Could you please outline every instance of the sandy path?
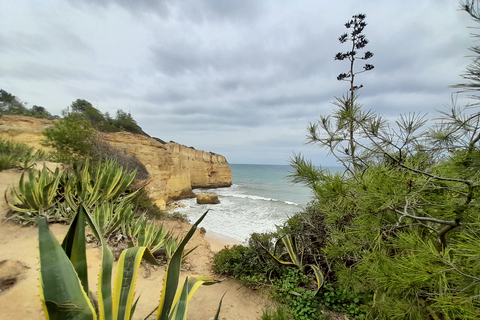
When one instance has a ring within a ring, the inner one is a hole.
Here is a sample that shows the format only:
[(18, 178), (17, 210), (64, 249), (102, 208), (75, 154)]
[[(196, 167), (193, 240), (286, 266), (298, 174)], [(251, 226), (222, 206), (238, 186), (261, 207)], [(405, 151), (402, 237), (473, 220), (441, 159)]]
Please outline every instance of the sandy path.
[[(0, 292), (0, 319), (45, 319), (39, 296), (38, 267), (38, 236), (36, 227), (23, 227), (4, 222), (4, 218), (8, 208), (3, 196), (7, 188), (18, 183), (20, 172), (13, 170), (0, 172), (0, 193), (2, 197), (0, 201), (0, 280), (3, 285), (14, 284)], [(263, 308), (267, 302), (266, 298), (257, 292), (246, 289), (234, 280), (228, 279), (211, 286), (204, 286), (200, 288), (192, 299), (189, 308), (188, 320), (207, 320), (214, 316), (221, 297), (225, 292), (220, 319), (243, 320), (260, 319)], [(151, 274), (147, 277), (142, 276), (147, 273), (143, 268), (137, 281), (136, 291), (141, 296), (133, 319), (143, 319), (158, 303), (163, 282), (165, 266), (156, 269), (150, 268)], [(212, 247), (215, 251), (222, 247), (215, 238), (211, 238), (212, 245), (197, 231), (187, 247), (199, 246), (196, 250), (188, 256), (184, 270), (181, 274), (182, 279), (188, 275), (202, 275), (217, 278), (211, 271)], [(87, 250), (89, 265), (90, 286), (95, 290), (100, 262), (100, 249), (90, 245)], [(189, 228), (189, 224), (177, 221), (166, 221), (167, 226), (180, 234), (185, 234)], [(66, 225), (51, 225), (51, 230), (60, 241), (68, 229)]]

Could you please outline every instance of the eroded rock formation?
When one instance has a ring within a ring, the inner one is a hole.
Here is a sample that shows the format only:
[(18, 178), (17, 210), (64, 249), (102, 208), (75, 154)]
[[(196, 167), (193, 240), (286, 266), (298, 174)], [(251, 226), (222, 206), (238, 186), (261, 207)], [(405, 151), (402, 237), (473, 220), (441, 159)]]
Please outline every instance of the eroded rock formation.
[[(149, 194), (156, 202), (160, 208), (165, 208), (166, 204), (184, 198), (195, 197), (192, 188), (206, 188), (227, 187), (231, 185), (232, 177), (229, 165), (225, 157), (214, 153), (198, 150), (175, 143), (163, 143), (152, 138), (126, 132), (118, 132), (114, 133), (100, 133), (102, 139), (116, 149), (128, 155), (135, 155), (146, 167), (150, 176), (147, 188)], [(44, 148), (41, 144), (43, 138), (42, 131), (52, 123), (48, 120), (21, 116), (13, 116), (3, 115), (0, 119), (0, 136), (4, 139), (28, 144), (36, 148)]]
[(213, 193), (209, 193), (207, 194), (197, 194), (196, 196), (197, 200), (197, 204), (216, 204), (220, 203), (217, 194)]

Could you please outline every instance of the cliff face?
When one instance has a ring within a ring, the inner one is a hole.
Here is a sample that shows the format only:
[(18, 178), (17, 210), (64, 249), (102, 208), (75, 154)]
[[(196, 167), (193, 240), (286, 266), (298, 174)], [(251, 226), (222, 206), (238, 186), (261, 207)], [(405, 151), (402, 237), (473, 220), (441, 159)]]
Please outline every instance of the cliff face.
[[(160, 208), (165, 208), (166, 204), (183, 198), (194, 197), (193, 188), (206, 188), (227, 187), (231, 185), (232, 177), (228, 162), (223, 156), (198, 150), (174, 143), (162, 143), (152, 138), (125, 132), (116, 133), (101, 133), (100, 138), (122, 153), (136, 156), (145, 166), (149, 173), (150, 179), (147, 189), (150, 195)], [(36, 148), (46, 149), (41, 144), (43, 138), (42, 131), (53, 122), (48, 120), (29, 117), (3, 115), (0, 119), (0, 136), (4, 139), (28, 144)]]
[(24, 143), (37, 149), (41, 149), (50, 151), (51, 149), (41, 145), (41, 143), (44, 139), (42, 132), (44, 129), (52, 124), (51, 120), (22, 116), (2, 115), (0, 118), (0, 136), (5, 140)]
[(190, 148), (176, 143), (162, 143), (146, 136), (136, 135), (127, 132), (103, 133), (101, 138), (116, 149), (130, 155), (134, 155), (144, 164), (150, 175), (151, 180), (147, 188), (151, 197), (155, 199), (160, 208), (173, 201), (194, 196), (192, 188), (206, 188), (227, 187), (231, 185), (232, 177), (228, 162), (223, 156)]

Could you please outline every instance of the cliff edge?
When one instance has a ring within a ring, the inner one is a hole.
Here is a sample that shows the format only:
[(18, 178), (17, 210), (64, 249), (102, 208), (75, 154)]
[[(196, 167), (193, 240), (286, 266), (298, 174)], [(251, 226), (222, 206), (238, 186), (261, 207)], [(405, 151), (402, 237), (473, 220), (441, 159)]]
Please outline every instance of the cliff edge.
[[(197, 188), (208, 188), (227, 187), (231, 185), (232, 175), (228, 162), (224, 156), (191, 148), (175, 143), (163, 143), (153, 138), (127, 132), (117, 132), (113, 133), (99, 133), (100, 138), (122, 153), (135, 156), (143, 163), (150, 175), (150, 180), (146, 188), (150, 196), (160, 208), (164, 209), (168, 203), (178, 200), (195, 196), (192, 189)], [(3, 115), (0, 119), (0, 135), (3, 139), (27, 144), (37, 149), (49, 150), (40, 144), (44, 139), (42, 131), (53, 123), (49, 120), (23, 116)]]

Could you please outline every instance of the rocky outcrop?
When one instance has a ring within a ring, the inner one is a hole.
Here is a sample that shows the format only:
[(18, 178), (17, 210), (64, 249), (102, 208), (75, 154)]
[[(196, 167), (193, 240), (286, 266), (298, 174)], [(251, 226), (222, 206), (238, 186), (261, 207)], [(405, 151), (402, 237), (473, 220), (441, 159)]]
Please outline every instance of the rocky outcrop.
[(197, 194), (196, 196), (196, 200), (197, 204), (216, 204), (220, 203), (217, 194), (213, 193), (209, 193), (207, 194)]
[(43, 130), (52, 124), (52, 120), (24, 116), (2, 115), (0, 118), (0, 136), (5, 140), (25, 143), (37, 149), (51, 150), (45, 147), (41, 144), (44, 139)]
[[(144, 164), (150, 176), (147, 188), (148, 193), (156, 202), (160, 208), (165, 208), (166, 204), (184, 198), (195, 197), (192, 188), (206, 188), (227, 187), (231, 185), (232, 177), (230, 168), (226, 158), (220, 155), (191, 148), (175, 143), (165, 143), (158, 139), (126, 132), (119, 132), (115, 133), (101, 133), (100, 138), (124, 154), (134, 155)], [(0, 118), (0, 136), (4, 139), (26, 143), (37, 148), (44, 148), (41, 144), (43, 138), (42, 131), (52, 123), (48, 120), (21, 116), (9, 116), (5, 115)]]
[(195, 197), (192, 188), (213, 188), (230, 186), (232, 177), (229, 165), (224, 156), (198, 150), (175, 143), (163, 143), (152, 138), (133, 134), (126, 132), (117, 133), (106, 133), (102, 134), (104, 140), (116, 149), (130, 155), (135, 155), (145, 166), (150, 175), (150, 182), (147, 189), (152, 198), (156, 199), (158, 205), (163, 208), (169, 203), (184, 198)]

